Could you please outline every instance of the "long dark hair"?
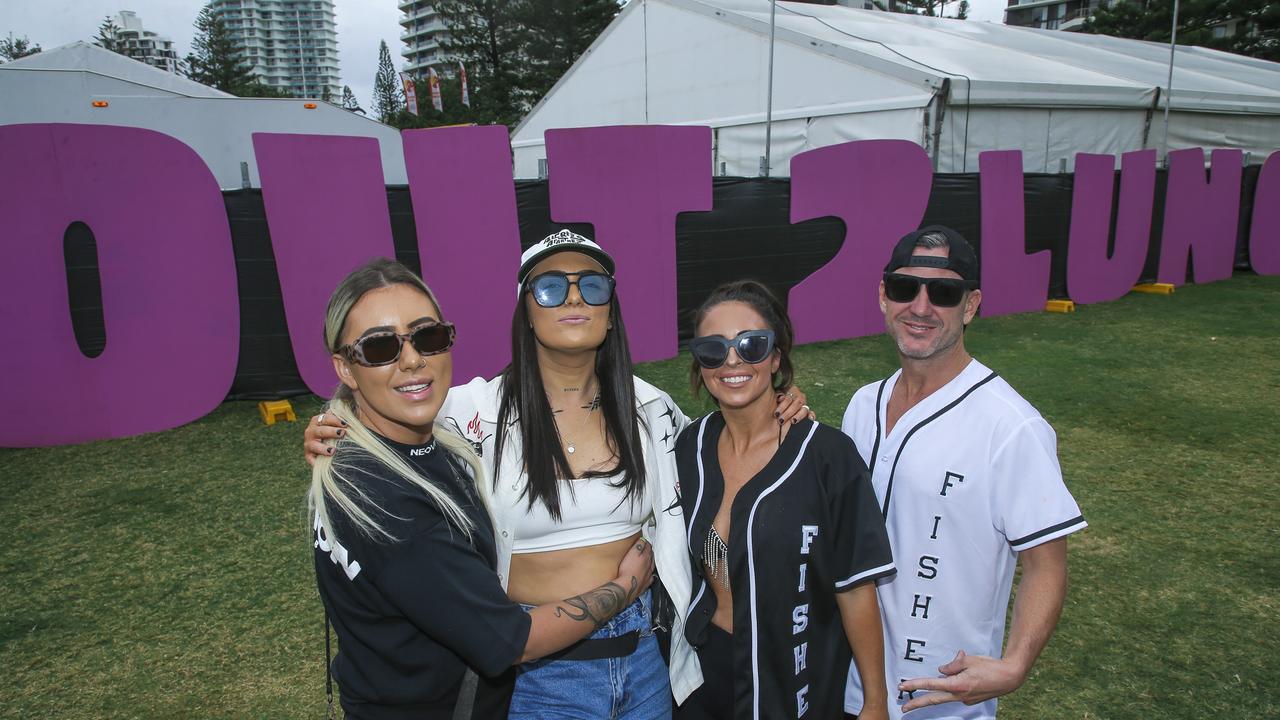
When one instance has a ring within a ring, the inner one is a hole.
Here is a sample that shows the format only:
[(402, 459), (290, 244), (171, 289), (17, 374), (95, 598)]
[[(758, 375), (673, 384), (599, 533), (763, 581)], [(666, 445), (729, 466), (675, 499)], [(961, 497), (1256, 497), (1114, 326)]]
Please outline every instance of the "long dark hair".
[[(516, 306), (512, 322), (512, 362), (502, 371), (502, 386), (494, 450), (494, 487), (499, 481), (499, 468), (508, 429), (517, 424), (524, 455), (524, 468), (529, 480), (525, 491), (530, 507), (536, 502), (544, 503), (552, 519), (561, 521), (560, 479), (574, 477), (563, 449), (540, 372), (536, 338), (532, 329), (523, 291)], [(607, 446), (618, 456), (618, 464), (613, 470), (588, 472), (586, 476), (603, 476), (622, 472), (622, 477), (615, 486), (627, 488), (624, 500), (635, 501), (643, 495), (645, 470), (640, 432), (641, 419), (636, 408), (631, 355), (617, 295), (610, 302), (609, 321), (612, 327), (596, 354), (595, 370), (599, 384), (600, 408), (604, 417)]]
[[(763, 318), (767, 326), (775, 335), (775, 350), (779, 353), (780, 361), (778, 370), (772, 375), (772, 385), (775, 393), (793, 385), (794, 373), (790, 355), (793, 345), (794, 333), (791, 321), (785, 307), (776, 295), (765, 285), (755, 280), (745, 279), (727, 283), (717, 287), (693, 314), (694, 333), (711, 309), (726, 302), (738, 302), (748, 305)], [(699, 362), (693, 360), (690, 372), (690, 386), (695, 398), (704, 387)]]

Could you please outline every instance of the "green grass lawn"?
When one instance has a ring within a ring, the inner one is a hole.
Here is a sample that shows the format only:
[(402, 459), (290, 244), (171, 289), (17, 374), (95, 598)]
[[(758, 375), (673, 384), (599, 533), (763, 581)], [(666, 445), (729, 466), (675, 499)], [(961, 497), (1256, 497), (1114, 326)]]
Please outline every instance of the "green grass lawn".
[[(977, 321), (966, 340), (971, 350), (1037, 406), (1057, 430), (1064, 473), (1091, 526), (1070, 540), (1072, 585), (1061, 625), (1026, 686), (1002, 702), (1001, 718), (1280, 718), (1280, 487), (1276, 473), (1280, 437), (1280, 278), (1240, 276), (1226, 282), (1181, 288), (1173, 297), (1135, 295), (1066, 315), (1032, 314)], [(196, 423), (164, 433), (66, 448), (0, 451), (0, 491), (5, 522), (0, 533), (0, 669), (0, 716), (40, 718), (316, 717), (323, 713), (323, 621), (312, 574), (310, 536), (302, 504), (309, 477), (300, 457), (301, 424), (261, 425), (254, 403), (228, 403)], [(805, 346), (797, 351), (798, 381), (822, 420), (837, 425), (852, 391), (897, 367), (890, 343), (880, 337)], [(686, 358), (642, 366), (640, 374), (668, 390), (691, 415), (706, 409), (688, 397)], [(318, 400), (295, 403), (300, 417), (318, 412)]]

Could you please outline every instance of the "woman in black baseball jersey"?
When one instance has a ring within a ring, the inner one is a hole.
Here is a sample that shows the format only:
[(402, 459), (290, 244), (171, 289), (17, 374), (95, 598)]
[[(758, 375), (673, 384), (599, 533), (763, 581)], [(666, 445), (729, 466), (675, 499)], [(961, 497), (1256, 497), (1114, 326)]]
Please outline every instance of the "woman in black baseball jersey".
[(774, 390), (791, 385), (792, 326), (779, 300), (760, 283), (744, 280), (719, 287), (696, 313), (691, 380), (695, 394), (705, 387), (721, 410), (692, 423), (677, 440), (676, 453), (689, 548), (694, 560), (693, 599), (685, 631), (703, 666), (705, 682), (679, 711), (679, 718), (840, 718), (843, 714), (845, 675), (852, 656), (869, 692), (860, 716), (864, 720), (887, 719), (887, 689), (884, 676), (882, 629), (873, 580), (895, 572), (884, 525), (863, 463), (852, 442), (838, 430), (808, 420), (780, 427), (773, 416)]
[[(526, 610), (508, 599), (498, 578), (493, 525), (485, 504), (482, 466), (467, 441), (434, 423), (450, 385), (454, 332), (425, 283), (405, 267), (390, 260), (375, 260), (350, 274), (333, 293), (326, 312), (325, 337), (341, 384), (327, 409), (347, 425), (335, 452), (315, 460), (309, 504), (314, 514), (315, 569), (321, 598), (340, 642), (333, 668), (347, 718), (470, 718), (470, 711), (454, 715), (466, 667), (493, 677), (513, 665), (553, 653), (587, 636), (646, 591), (653, 572), (652, 556), (644, 539), (625, 555), (616, 578), (586, 593)], [(496, 717), (477, 711), (476, 718)]]

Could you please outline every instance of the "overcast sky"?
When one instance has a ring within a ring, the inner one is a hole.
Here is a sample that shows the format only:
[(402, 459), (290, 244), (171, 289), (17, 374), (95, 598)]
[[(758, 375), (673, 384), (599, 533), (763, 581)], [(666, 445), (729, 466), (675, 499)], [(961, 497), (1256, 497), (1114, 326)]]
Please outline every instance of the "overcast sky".
[[(138, 13), (145, 29), (165, 35), (174, 40), (180, 58), (190, 51), (194, 22), (204, 0), (0, 0), (0, 38), (12, 33), (49, 49), (79, 40), (91, 40), (104, 17), (126, 9)], [(379, 40), (386, 40), (399, 70), (402, 66), (398, 0), (335, 0), (335, 9), (342, 83), (350, 86), (364, 108), (371, 108), (373, 79), (376, 71)], [(970, 15), (972, 20), (1002, 22), (1005, 0), (971, 0), (972, 7)]]

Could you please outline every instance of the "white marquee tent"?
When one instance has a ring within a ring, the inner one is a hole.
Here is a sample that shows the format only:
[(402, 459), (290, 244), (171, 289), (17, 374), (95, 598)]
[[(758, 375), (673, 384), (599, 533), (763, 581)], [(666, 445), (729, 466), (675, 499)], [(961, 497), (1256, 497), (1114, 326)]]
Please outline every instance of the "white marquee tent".
[[(251, 134), (265, 132), (374, 137), (379, 141), (384, 174), (387, 184), (407, 184), (399, 130), (324, 102), (295, 99), (240, 98), (87, 43), (77, 42), (0, 65), (0, 125), (51, 122), (113, 125), (147, 128), (172, 136), (196, 150), (224, 190), (244, 185), (241, 162), (252, 187), (260, 187)], [(106, 107), (94, 107), (94, 101), (106, 101)]]
[[(1162, 146), (1169, 52), (1168, 45), (1109, 37), (781, 1), (777, 5), (772, 134), (772, 175), (789, 175), (789, 158), (806, 150), (852, 140), (887, 138), (912, 140), (926, 149), (939, 172), (976, 172), (981, 151), (1020, 149), (1027, 173), (1071, 170), (1076, 152), (1114, 153)], [(770, 12), (768, 0), (633, 0), (520, 124), (513, 135), (516, 177), (537, 177), (545, 168), (544, 131), (555, 128), (629, 124), (710, 125), (714, 130), (713, 172), (724, 175), (758, 176), (764, 151)], [(1280, 145), (1280, 64), (1194, 47), (1177, 48), (1167, 147), (1240, 148), (1257, 164)]]

